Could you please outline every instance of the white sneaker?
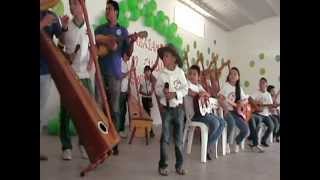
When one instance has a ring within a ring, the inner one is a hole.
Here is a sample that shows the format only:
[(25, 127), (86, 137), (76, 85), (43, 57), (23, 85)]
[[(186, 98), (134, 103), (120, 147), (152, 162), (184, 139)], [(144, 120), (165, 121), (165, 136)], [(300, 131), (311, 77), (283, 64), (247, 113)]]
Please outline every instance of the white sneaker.
[(127, 133), (124, 131), (120, 131), (119, 133), (120, 137), (125, 139), (126, 137), (127, 139)]
[(261, 146), (257, 145), (258, 146), (253, 146), (252, 149), (253, 151), (259, 153), (263, 153), (264, 151), (264, 150)]
[(230, 154), (231, 153), (230, 149), (230, 145), (228, 143), (226, 146), (226, 154)]
[(62, 159), (65, 160), (72, 160), (72, 154), (71, 149), (65, 149), (62, 154)]
[(83, 159), (88, 159), (88, 156), (85, 149), (83, 145), (80, 145), (79, 148), (82, 160)]
[(240, 149), (239, 145), (235, 144), (234, 147), (234, 151), (232, 152), (237, 153), (241, 150)]

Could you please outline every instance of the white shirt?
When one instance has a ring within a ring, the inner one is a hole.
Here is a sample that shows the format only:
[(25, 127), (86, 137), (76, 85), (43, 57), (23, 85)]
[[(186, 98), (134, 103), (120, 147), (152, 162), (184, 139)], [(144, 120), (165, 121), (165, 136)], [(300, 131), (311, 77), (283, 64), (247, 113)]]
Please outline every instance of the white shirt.
[(87, 69), (87, 66), (90, 59), (89, 44), (89, 38), (87, 32), (86, 24), (83, 24), (80, 28), (71, 20), (68, 25), (68, 30), (64, 35), (65, 47), (66, 53), (70, 54), (74, 53), (75, 50), (78, 43), (80, 45), (80, 49), (77, 52), (73, 61), (72, 65), (71, 65), (74, 70), (79, 77), (81, 79), (90, 77), (90, 75)]
[[(235, 86), (233, 86), (228, 82), (226, 82), (223, 87), (219, 92), (218, 95), (220, 94), (221, 95), (228, 99), (230, 101), (234, 102), (236, 97), (235, 94)], [(248, 97), (244, 92), (242, 88), (240, 87), (241, 90), (240, 91), (241, 100), (247, 99)], [(233, 110), (233, 106), (231, 104), (227, 103), (226, 102), (227, 109), (231, 111)]]
[[(140, 82), (140, 86), (142, 86), (141, 92), (142, 91), (144, 93), (149, 94), (152, 90), (152, 84), (150, 80), (146, 80), (145, 78)], [(150, 96), (146, 96), (142, 94), (141, 96), (144, 97), (151, 97), (151, 94)]]
[[(128, 90), (128, 80), (129, 76), (128, 78), (129, 75), (128, 75), (122, 79), (121, 82), (121, 92), (127, 92)], [(121, 72), (123, 73), (127, 73), (129, 70), (129, 66), (126, 61), (121, 60)]]
[[(272, 104), (273, 102), (272, 98), (269, 92), (265, 91), (265, 92), (258, 91), (252, 95), (252, 97), (254, 100), (259, 102), (263, 104)], [(264, 116), (269, 116), (270, 114), (269, 108), (267, 107), (263, 107), (262, 110), (262, 112), (257, 113)]]
[(188, 88), (192, 90), (193, 92), (197, 93), (205, 91), (205, 90), (202, 85), (198, 83), (199, 84), (194, 84), (189, 80), (187, 81), (188, 85)]
[(169, 101), (169, 106), (172, 107), (176, 107), (181, 104), (183, 104), (183, 98), (188, 92), (188, 86), (187, 81), (185, 77), (185, 75), (182, 69), (177, 66), (173, 69), (175, 70), (171, 71), (165, 68), (160, 71), (159, 74), (156, 84), (155, 91), (157, 95), (158, 95), (160, 99), (160, 103), (165, 106), (166, 106), (166, 99), (164, 94), (163, 91), (165, 83), (168, 82), (169, 84), (169, 92), (176, 92), (177, 98), (174, 98)]

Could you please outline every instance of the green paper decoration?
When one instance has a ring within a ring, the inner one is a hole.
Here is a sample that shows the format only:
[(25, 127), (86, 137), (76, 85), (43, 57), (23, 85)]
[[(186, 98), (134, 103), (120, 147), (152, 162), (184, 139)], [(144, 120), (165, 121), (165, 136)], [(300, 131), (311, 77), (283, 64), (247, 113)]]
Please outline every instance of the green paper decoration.
[(225, 63), (224, 62), (224, 58), (221, 59), (221, 64)]
[(266, 71), (265, 68), (260, 68), (260, 75), (265, 75)]
[(193, 43), (194, 50), (195, 49), (197, 48), (197, 44), (195, 40)]
[(153, 27), (155, 20), (155, 18), (152, 14), (151, 16), (145, 17), (144, 20), (144, 25), (146, 25), (148, 27)]
[(251, 66), (249, 67), (254, 67), (255, 65), (255, 61), (253, 59), (252, 61), (250, 61), (249, 65)]
[(207, 52), (209, 55), (211, 51), (210, 47), (208, 47)]
[(265, 56), (264, 53), (260, 53), (259, 56), (260, 59), (263, 60)]
[(209, 60), (207, 58), (206, 63), (207, 68), (209, 65)]
[(276, 62), (280, 62), (280, 55), (276, 55), (275, 58)]
[(249, 87), (250, 84), (249, 81), (245, 81), (244, 84), (245, 87)]
[(186, 49), (189, 53), (190, 50), (190, 46), (191, 45), (187, 44)]
[(62, 1), (60, 0), (53, 8), (52, 6), (52, 11), (58, 16), (63, 16), (64, 14), (64, 5)]

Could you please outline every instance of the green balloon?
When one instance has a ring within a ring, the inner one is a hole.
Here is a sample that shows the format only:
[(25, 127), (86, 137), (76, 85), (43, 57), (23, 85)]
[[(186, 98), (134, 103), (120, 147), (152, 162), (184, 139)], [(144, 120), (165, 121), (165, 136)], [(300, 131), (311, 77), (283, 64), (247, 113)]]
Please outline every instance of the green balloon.
[(141, 12), (137, 9), (131, 11), (130, 20), (136, 21), (137, 20), (138, 20), (141, 15)]
[(157, 12), (157, 16), (160, 21), (164, 21), (165, 17), (165, 15), (163, 11), (161, 10)]
[(157, 2), (156, 4), (155, 0), (150, 0), (152, 1), (148, 1), (150, 2), (148, 3), (152, 11), (155, 11), (157, 8)]
[(100, 25), (107, 23), (107, 20), (105, 16), (101, 16), (99, 19), (98, 24), (99, 22), (99, 26)]
[(138, 5), (137, 0), (128, 0), (128, 6), (131, 11), (135, 9), (137, 9), (137, 3)]
[(169, 30), (171, 34), (175, 34), (177, 31), (177, 27), (176, 23), (171, 23), (169, 27)]
[(129, 20), (125, 18), (121, 19), (118, 19), (119, 24), (124, 27), (127, 28), (129, 25)]
[(146, 25), (148, 27), (153, 27), (154, 23), (154, 16), (148, 16), (150, 17), (145, 17), (144, 20), (144, 25)]
[(119, 4), (119, 11), (124, 11), (122, 12), (128, 11), (128, 5), (126, 1), (124, 0), (122, 0)]

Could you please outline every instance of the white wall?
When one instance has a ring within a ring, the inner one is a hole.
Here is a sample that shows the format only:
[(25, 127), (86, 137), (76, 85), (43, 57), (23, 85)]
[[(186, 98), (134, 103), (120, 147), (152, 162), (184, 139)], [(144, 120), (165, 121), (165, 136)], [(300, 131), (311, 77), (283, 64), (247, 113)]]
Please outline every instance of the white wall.
[[(278, 78), (280, 75), (280, 62), (275, 61), (275, 56), (280, 54), (280, 17), (272, 17), (274, 18), (269, 18), (257, 23), (258, 24), (244, 26), (228, 34), (229, 48), (229, 55), (232, 61), (232, 65), (236, 66), (240, 69), (242, 85), (246, 79), (250, 83), (249, 87), (243, 87), (245, 92), (252, 93), (258, 89), (258, 82), (261, 76), (262, 77), (259, 73), (260, 68), (265, 68), (267, 72), (263, 76), (267, 78), (268, 82), (276, 86), (276, 90), (280, 88), (280, 83)], [(248, 65), (251, 60), (255, 60), (255, 66), (252, 68)], [(259, 53), (264, 53), (265, 57), (263, 60), (259, 60)]]
[[(196, 59), (196, 55), (198, 50), (203, 53), (205, 61), (210, 59), (212, 50), (219, 53), (220, 57), (229, 58), (226, 57), (228, 48), (227, 33), (222, 30), (215, 25), (210, 22), (206, 21), (205, 26), (205, 38), (201, 38), (194, 35), (178, 27), (178, 34), (184, 39), (183, 47), (185, 47), (188, 43), (190, 47), (189, 58), (190, 65), (193, 57)], [(143, 70), (144, 65), (154, 62), (156, 58), (156, 51), (151, 51), (145, 48), (142, 48), (136, 45), (133, 55), (138, 57), (139, 61), (137, 69), (137, 74), (141, 77)], [(152, 29), (143, 25), (143, 18), (141, 18), (135, 22), (130, 21), (130, 24), (128, 28), (129, 33), (144, 30), (148, 31), (149, 35), (147, 41), (150, 39), (152, 43), (153, 42), (157, 44), (165, 44), (165, 39), (155, 31)], [(106, 0), (97, 0), (93, 1), (87, 1), (87, 7), (89, 15), (89, 19), (91, 24), (96, 24), (98, 18), (104, 13)], [(55, 86), (51, 90), (49, 100), (46, 106), (46, 110), (47, 112), (46, 116), (48, 120), (55, 116), (59, 110), (59, 95)], [(169, 16), (170, 22), (172, 22), (174, 18), (174, 9), (177, 5), (179, 1), (175, 0), (165, 1), (157, 0), (157, 10), (161, 10), (165, 12), (165, 14)], [(154, 124), (160, 124), (161, 122), (159, 113), (157, 109), (159, 107), (155, 106), (152, 109), (152, 116), (154, 120)], [(65, 13), (70, 14), (68, 0), (63, 0), (65, 9)], [(197, 44), (197, 48), (193, 48), (193, 43), (195, 40)], [(215, 48), (213, 43), (214, 39), (217, 42)], [(210, 54), (208, 54), (207, 48), (210, 48), (211, 50)], [(154, 74), (157, 76), (159, 69), (157, 69)]]

